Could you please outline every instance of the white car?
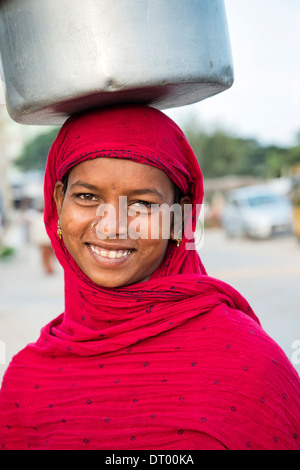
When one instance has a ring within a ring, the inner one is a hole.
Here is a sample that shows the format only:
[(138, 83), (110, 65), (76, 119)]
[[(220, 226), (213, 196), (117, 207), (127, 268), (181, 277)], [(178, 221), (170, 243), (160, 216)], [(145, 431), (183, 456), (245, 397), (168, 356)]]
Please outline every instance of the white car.
[(266, 186), (250, 186), (243, 188), (237, 189), (230, 192), (222, 216), (222, 225), (227, 235), (232, 237), (237, 236), (245, 236), (262, 239), (270, 237), (277, 234), (292, 233), (293, 224), (292, 207), (290, 200), (286, 197), (275, 192)]

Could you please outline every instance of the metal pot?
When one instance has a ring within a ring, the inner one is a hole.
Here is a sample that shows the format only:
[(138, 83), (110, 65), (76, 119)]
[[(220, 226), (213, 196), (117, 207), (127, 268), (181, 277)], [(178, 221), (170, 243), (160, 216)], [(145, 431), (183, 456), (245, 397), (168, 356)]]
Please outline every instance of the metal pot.
[(30, 0), (0, 0), (0, 53), (7, 108), (10, 115), (17, 122), (28, 124), (62, 124), (68, 116), (87, 108), (125, 103), (144, 103), (162, 109), (190, 104), (204, 99), (227, 89), (233, 84), (233, 71), (230, 44), (223, 0)]

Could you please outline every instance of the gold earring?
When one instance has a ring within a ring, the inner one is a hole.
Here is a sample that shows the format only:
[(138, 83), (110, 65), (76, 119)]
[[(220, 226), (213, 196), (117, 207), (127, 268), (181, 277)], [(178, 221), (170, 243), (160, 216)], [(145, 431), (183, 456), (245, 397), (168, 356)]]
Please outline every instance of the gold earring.
[(178, 238), (178, 239), (173, 240), (177, 243), (177, 247), (180, 247), (181, 243), (182, 240)]
[(57, 223), (57, 234), (60, 240), (61, 238), (62, 240), (62, 235), (61, 224), (61, 220), (59, 219)]
[(178, 233), (178, 238), (175, 238), (174, 240), (176, 243), (178, 248), (179, 247), (180, 247), (182, 240), (182, 231), (181, 229)]

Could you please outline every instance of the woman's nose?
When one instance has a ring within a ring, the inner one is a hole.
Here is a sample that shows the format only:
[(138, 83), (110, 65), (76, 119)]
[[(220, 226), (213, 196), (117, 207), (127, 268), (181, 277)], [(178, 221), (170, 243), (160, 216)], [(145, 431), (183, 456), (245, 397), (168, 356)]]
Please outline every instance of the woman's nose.
[(127, 198), (124, 196), (120, 196), (117, 202), (111, 203), (100, 204), (97, 209), (96, 213), (97, 217), (92, 224), (92, 228), (96, 227), (96, 234), (99, 239), (126, 239), (128, 230), (127, 223)]

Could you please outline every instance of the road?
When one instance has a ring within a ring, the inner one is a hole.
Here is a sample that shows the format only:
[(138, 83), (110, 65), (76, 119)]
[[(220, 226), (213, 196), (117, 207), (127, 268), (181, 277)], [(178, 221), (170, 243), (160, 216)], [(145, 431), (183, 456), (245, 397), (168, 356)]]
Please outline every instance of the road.
[[(220, 279), (232, 285), (245, 297), (252, 306), (267, 333), (281, 346), (300, 374), (300, 244), (292, 237), (279, 238), (268, 241), (254, 241), (243, 239), (228, 240), (222, 231), (218, 229), (205, 230), (203, 246), (200, 251), (200, 255), (209, 275)], [(51, 276), (43, 274), (40, 263), (39, 254), (33, 246), (26, 245), (9, 261), (0, 261), (0, 382), (11, 357), (28, 343), (36, 340), (42, 327), (63, 311), (63, 274), (60, 266), (56, 263), (56, 273)]]
[(264, 330), (282, 347), (296, 369), (300, 374), (300, 243), (292, 236), (284, 237), (261, 241), (245, 239), (228, 239), (221, 230), (206, 230), (204, 236), (204, 243), (200, 255), (209, 275), (220, 279), (236, 288), (248, 301), (259, 318)]

